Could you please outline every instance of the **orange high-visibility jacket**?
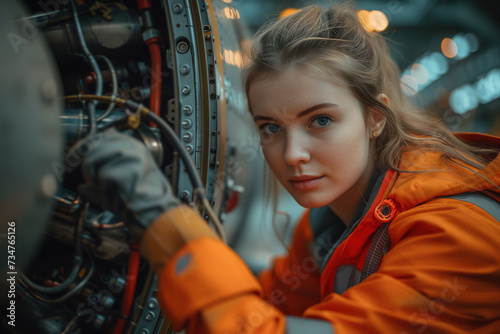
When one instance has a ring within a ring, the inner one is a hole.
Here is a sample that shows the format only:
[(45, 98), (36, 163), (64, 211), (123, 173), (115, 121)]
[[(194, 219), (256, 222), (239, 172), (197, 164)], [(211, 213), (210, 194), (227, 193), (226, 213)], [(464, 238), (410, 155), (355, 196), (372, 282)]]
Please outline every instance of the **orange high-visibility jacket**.
[[(400, 173), (390, 170), (380, 174), (365, 195), (366, 206), (361, 205), (357, 214), (359, 218), (346, 229), (326, 208), (307, 210), (297, 225), (289, 254), (275, 260), (272, 269), (261, 274), (258, 281), (238, 256), (221, 242), (212, 238), (200, 238), (186, 244), (167, 264), (159, 276), (159, 299), (166, 315), (175, 329), (185, 328), (188, 333), (254, 333), (385, 333), (500, 333), (500, 228), (499, 215), (500, 155), (479, 171), (443, 161), (442, 154), (416, 150), (403, 153), (399, 168), (409, 171), (427, 171), (422, 173)], [(474, 144), (493, 143), (500, 146), (500, 138), (469, 134), (461, 137)]]

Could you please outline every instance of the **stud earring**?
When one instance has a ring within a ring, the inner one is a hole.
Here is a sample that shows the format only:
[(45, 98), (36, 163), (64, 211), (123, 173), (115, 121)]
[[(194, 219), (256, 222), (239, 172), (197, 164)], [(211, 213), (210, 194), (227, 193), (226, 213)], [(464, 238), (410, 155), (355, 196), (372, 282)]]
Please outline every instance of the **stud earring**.
[(379, 136), (379, 133), (376, 131), (374, 131), (372, 135), (375, 139), (376, 138)]

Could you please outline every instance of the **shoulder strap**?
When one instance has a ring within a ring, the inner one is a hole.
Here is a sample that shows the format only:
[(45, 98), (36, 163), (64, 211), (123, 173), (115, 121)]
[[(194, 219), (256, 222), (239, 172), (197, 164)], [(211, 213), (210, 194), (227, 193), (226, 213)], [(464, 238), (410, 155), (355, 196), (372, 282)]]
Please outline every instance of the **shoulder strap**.
[[(388, 229), (390, 222), (388, 222), (380, 226), (376, 231), (365, 261), (361, 274), (361, 281), (363, 280), (378, 270), (379, 265), (382, 258), (388, 251), (390, 246), (390, 239)], [(496, 200), (484, 194), (477, 192), (473, 192), (441, 197), (438, 198), (449, 198), (471, 203), (484, 210), (499, 222), (500, 222), (500, 205)]]

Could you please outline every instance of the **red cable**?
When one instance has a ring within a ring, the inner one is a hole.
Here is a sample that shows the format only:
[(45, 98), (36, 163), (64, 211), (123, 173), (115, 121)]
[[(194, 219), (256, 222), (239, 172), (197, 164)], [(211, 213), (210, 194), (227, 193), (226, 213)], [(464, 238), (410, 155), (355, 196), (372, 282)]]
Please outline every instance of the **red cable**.
[(122, 334), (126, 323), (126, 319), (128, 318), (133, 301), (134, 296), (141, 257), (140, 251), (138, 245), (131, 245), (131, 251), (129, 256), (129, 260), (127, 272), (127, 277), (125, 289), (123, 297), (120, 311), (123, 316), (119, 318), (116, 322), (113, 330), (113, 334)]
[(161, 92), (162, 80), (161, 76), (162, 68), (162, 62), (161, 55), (158, 38), (150, 38), (146, 43), (149, 47), (150, 52), (151, 56), (151, 93), (150, 108), (156, 115), (160, 116), (161, 96)]
[(137, 1), (139, 10), (142, 11), (144, 9), (148, 9), (152, 7), (151, 4), (150, 0), (139, 0)]
[[(162, 68), (162, 62), (159, 41), (159, 37), (152, 37), (145, 41), (148, 46), (151, 56), (151, 85), (150, 108), (156, 115), (160, 116), (161, 102), (162, 78), (161, 80)], [(138, 7), (140, 11), (146, 10), (150, 11), (152, 9), (151, 0), (137, 0)], [(154, 127), (157, 126), (153, 123), (149, 124)]]

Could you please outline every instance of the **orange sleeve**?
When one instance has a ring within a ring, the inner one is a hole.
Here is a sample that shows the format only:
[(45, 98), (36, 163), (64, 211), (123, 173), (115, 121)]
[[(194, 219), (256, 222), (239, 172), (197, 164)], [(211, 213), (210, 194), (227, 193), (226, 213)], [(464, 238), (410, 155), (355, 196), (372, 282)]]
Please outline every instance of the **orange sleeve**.
[[(163, 311), (175, 330), (186, 329), (188, 334), (225, 333), (279, 334), (285, 332), (287, 327), (297, 324), (328, 333), (332, 332), (330, 323), (316, 320), (286, 317), (281, 311), (264, 300), (262, 286), (235, 252), (218, 239), (206, 236), (202, 236), (187, 243), (170, 258), (159, 274), (157, 295)], [(276, 281), (278, 288), (283, 287), (282, 305), (289, 304), (291, 309), (305, 308), (314, 302), (319, 301), (319, 272), (316, 265), (305, 265), (300, 254), (306, 254), (307, 242), (312, 236), (310, 229), (305, 228), (307, 222), (302, 219), (294, 238), (294, 244), (299, 246), (304, 253), (292, 249), (291, 254), (293, 261), (287, 260), (290, 266), (297, 262), (297, 268), (289, 269), (290, 275), (282, 269), (275, 271), (285, 273), (286, 278)], [(207, 225), (199, 215), (183, 215), (189, 218), (193, 228), (200, 224)], [(154, 263), (157, 257), (151, 254), (162, 250), (152, 247), (146, 242), (144, 246), (148, 248), (150, 256), (147, 258)], [(307, 289), (314, 292), (314, 299), (307, 295)], [(173, 214), (163, 217), (165, 223)], [(294, 285), (290, 286), (286, 281), (288, 277)], [(272, 281), (268, 281), (266, 287), (270, 288)], [(161, 234), (161, 230), (158, 228), (153, 231)], [(299, 292), (302, 297), (292, 295)], [(316, 283), (314, 290), (310, 285)], [(154, 239), (148, 239), (153, 243)], [(313, 275), (311, 268), (315, 271)]]
[(188, 333), (234, 333), (239, 327), (242, 333), (246, 333), (251, 329), (253, 333), (284, 333), (284, 315), (261, 298), (263, 292), (258, 282), (242, 260), (232, 250), (219, 240), (213, 238), (203, 237), (186, 244), (181, 250), (177, 252), (160, 273), (158, 287), (158, 298), (165, 314), (174, 329), (178, 331), (186, 327)]
[(295, 229), (291, 246), (288, 255), (276, 258), (271, 269), (263, 271), (258, 277), (264, 291), (264, 295), (266, 300), (287, 315), (301, 316), (305, 309), (312, 305), (320, 302), (320, 265), (317, 259), (318, 257), (311, 253), (312, 246), (314, 245), (314, 239), (309, 220), (309, 210), (307, 210), (300, 219)]

